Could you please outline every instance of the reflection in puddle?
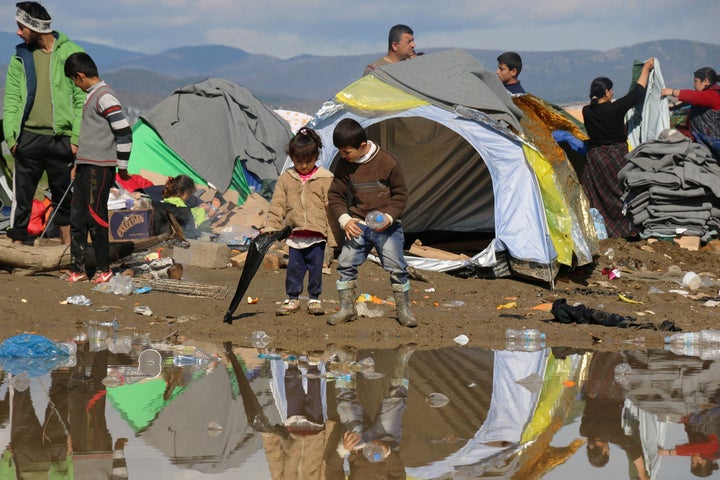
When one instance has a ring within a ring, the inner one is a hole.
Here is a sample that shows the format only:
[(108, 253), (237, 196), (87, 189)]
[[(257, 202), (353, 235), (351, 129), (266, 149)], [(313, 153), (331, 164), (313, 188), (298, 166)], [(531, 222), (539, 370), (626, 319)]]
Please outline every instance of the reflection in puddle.
[(527, 352), (458, 347), (428, 351), (406, 345), (393, 350), (362, 350), (330, 344), (323, 352), (291, 352), (224, 346), (233, 353), (232, 362), (222, 349), (212, 353), (196, 347), (150, 344), (146, 338), (104, 340), (79, 343), (76, 361), (31, 378), (17, 371), (0, 373), (0, 478), (19, 478), (23, 475), (65, 478), (200, 478), (203, 474), (218, 478), (342, 478), (357, 471), (382, 478), (529, 478), (568, 479), (580, 476), (667, 479), (715, 475), (720, 425), (720, 363), (663, 351), (592, 352), (558, 348)]

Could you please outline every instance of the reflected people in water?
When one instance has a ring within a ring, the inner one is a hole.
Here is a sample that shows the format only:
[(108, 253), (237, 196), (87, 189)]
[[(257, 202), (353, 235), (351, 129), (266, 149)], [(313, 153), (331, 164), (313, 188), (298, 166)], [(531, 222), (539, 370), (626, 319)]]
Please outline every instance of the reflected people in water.
[[(364, 386), (369, 387), (373, 381), (358, 382), (357, 374), (348, 379), (336, 379), (335, 383), (338, 416), (342, 427), (342, 436), (337, 445), (336, 456), (341, 459), (347, 458), (350, 470), (349, 479), (377, 478), (392, 479), (406, 479), (405, 469), (399, 454), (403, 415), (407, 404), (409, 384), (409, 361), (415, 350), (413, 344), (399, 346), (395, 353), (395, 359), (388, 389), (385, 393), (376, 416), (372, 418), (366, 413), (373, 408), (367, 402)], [(348, 348), (335, 348), (331, 349), (341, 362), (351, 362), (356, 360), (356, 350)], [(329, 474), (327, 478), (337, 478)]]
[(604, 467), (610, 460), (610, 444), (615, 445), (625, 452), (629, 465), (630, 478), (636, 478), (642, 480), (650, 480), (643, 457), (642, 442), (636, 430), (628, 436), (622, 426), (622, 415), (625, 398), (625, 392), (622, 386), (615, 381), (615, 367), (624, 362), (623, 354), (616, 352), (595, 352), (590, 363), (587, 380), (582, 389), (582, 395), (585, 402), (580, 428), (580, 434), (587, 438), (587, 457), (590, 464), (599, 468)]
[(102, 350), (93, 354), (90, 374), (86, 375), (86, 366), (84, 361), (89, 353), (79, 348), (75, 367), (57, 369), (52, 372), (46, 411), (42, 423), (37, 417), (31, 396), (31, 388), (19, 390), (12, 388), (11, 441), (0, 459), (0, 478), (56, 478), (60, 479), (87, 478), (128, 479), (128, 474), (123, 450), (127, 440), (123, 438), (117, 440), (114, 445), (106, 424), (105, 409), (105, 388), (101, 381), (106, 376), (108, 361), (108, 350)]
[(296, 479), (321, 480), (325, 478), (324, 454), (333, 423), (327, 420), (327, 409), (324, 392), (326, 380), (321, 376), (325, 369), (322, 354), (316, 352), (305, 355), (286, 355), (282, 361), (273, 361), (271, 365), (273, 390), (277, 408), (283, 424), (287, 430), (285, 436), (275, 428), (261, 433), (270, 472), (273, 479)]
[(720, 457), (720, 407), (716, 406), (686, 416), (683, 421), (688, 438), (688, 443), (675, 446), (671, 449), (659, 449), (658, 453), (664, 456), (673, 455), (690, 457), (690, 472), (697, 477), (708, 477), (719, 468), (716, 460)]

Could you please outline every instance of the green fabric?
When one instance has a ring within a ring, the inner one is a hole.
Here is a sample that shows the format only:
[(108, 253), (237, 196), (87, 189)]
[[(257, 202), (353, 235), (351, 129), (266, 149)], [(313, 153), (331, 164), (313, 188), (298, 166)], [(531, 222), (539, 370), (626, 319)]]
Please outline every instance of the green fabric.
[[(52, 91), (54, 119), (54, 131), (58, 135), (71, 137), (71, 142), (77, 146), (79, 135), (82, 112), (85, 99), (85, 93), (74, 85), (73, 81), (64, 75), (64, 67), (65, 61), (72, 53), (84, 51), (81, 47), (70, 41), (66, 35), (60, 32), (53, 32), (57, 35), (53, 49), (51, 71), (52, 77), (51, 82), (56, 88)], [(24, 69), (21, 61), (17, 56), (13, 55), (7, 68), (3, 114), (3, 124), (4, 136), (9, 149), (16, 145), (18, 136), (21, 130), (21, 125), (25, 103), (27, 99), (27, 88)]]
[[(133, 126), (133, 145), (129, 162), (128, 172), (132, 174), (139, 174), (142, 169), (169, 177), (173, 177), (182, 174), (189, 176), (197, 184), (207, 186), (207, 181), (202, 177), (167, 145), (163, 141), (152, 127), (140, 118)], [(232, 176), (230, 188), (237, 191), (241, 201), (245, 200), (250, 193), (250, 189), (241, 162), (236, 161)]]
[(162, 398), (167, 384), (163, 378), (144, 380), (134, 383), (107, 389), (107, 396), (114, 408), (119, 412), (121, 416), (136, 433), (141, 431), (148, 426), (161, 410), (183, 391), (187, 387), (176, 387), (167, 401)]
[(25, 127), (28, 131), (39, 134), (50, 135), (54, 134), (52, 126), (53, 119), (50, 77), (51, 54), (41, 49), (36, 49), (33, 53), (33, 57), (37, 80), (36, 95), (34, 99), (32, 107), (25, 123)]
[[(206, 219), (207, 221), (207, 216), (204, 208), (200, 207), (194, 207), (190, 209), (196, 226), (201, 225)], [(186, 204), (181, 198), (177, 197), (168, 197), (163, 200), (164, 203), (169, 203), (178, 207), (187, 208)]]

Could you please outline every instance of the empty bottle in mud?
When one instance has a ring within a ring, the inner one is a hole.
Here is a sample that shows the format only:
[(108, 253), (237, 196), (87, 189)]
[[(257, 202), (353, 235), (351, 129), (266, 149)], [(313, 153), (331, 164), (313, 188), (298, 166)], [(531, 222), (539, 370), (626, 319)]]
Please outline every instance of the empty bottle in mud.
[(544, 333), (536, 329), (512, 329), (508, 328), (506, 331), (506, 349), (513, 351), (537, 351), (543, 349), (545, 346), (546, 337)]
[(665, 337), (665, 344), (670, 345), (709, 345), (711, 344), (720, 346), (720, 330), (714, 330), (709, 329), (696, 332), (676, 332)]

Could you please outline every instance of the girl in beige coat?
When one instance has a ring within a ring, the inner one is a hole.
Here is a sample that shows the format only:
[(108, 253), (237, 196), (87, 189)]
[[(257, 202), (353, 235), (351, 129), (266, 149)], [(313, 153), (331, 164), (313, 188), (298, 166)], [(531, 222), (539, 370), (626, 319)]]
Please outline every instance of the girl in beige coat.
[(287, 242), (289, 249), (289, 257), (286, 276), (286, 297), (276, 315), (288, 315), (300, 310), (299, 296), (302, 291), (306, 272), (308, 276), (308, 313), (315, 315), (325, 314), (318, 296), (322, 293), (322, 270), (326, 244), (331, 233), (327, 215), (327, 195), (333, 176), (331, 172), (316, 165), (322, 143), (320, 138), (314, 130), (304, 127), (290, 140), (287, 152), (294, 166), (282, 173), (277, 182), (271, 201), (265, 231), (278, 231), (286, 225), (294, 228)]

